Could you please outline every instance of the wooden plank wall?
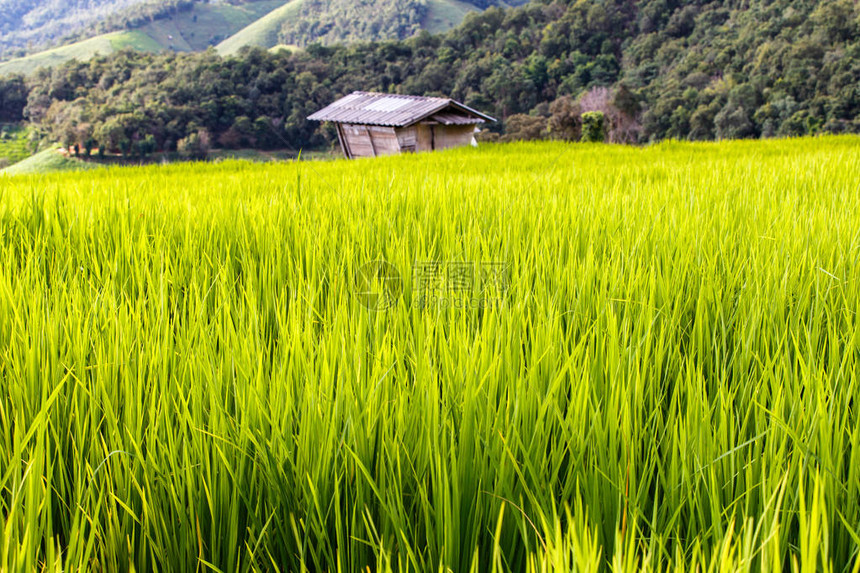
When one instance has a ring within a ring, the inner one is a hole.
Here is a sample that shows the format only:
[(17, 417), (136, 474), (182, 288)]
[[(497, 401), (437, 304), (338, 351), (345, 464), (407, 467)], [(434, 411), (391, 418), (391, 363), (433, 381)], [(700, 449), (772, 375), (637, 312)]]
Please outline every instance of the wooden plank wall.
[(475, 125), (457, 125), (447, 126), (438, 124), (432, 125), (422, 123), (411, 127), (395, 129), (391, 127), (350, 124), (342, 124), (339, 129), (343, 136), (344, 151), (351, 157), (371, 157), (394, 154), (404, 151), (429, 151), (435, 149), (447, 149), (471, 144)]
[(425, 151), (436, 150), (469, 145), (473, 136), (475, 125), (456, 125), (448, 126), (437, 124), (422, 123), (415, 126), (417, 143), (416, 148), (419, 151)]
[(342, 130), (346, 146), (349, 152), (350, 157), (370, 157), (374, 156), (372, 143), (367, 133), (365, 126), (348, 124), (342, 124)]
[(412, 152), (418, 150), (418, 126), (411, 126), (404, 128), (399, 128), (395, 130), (399, 145), (401, 150), (405, 152)]
[(376, 156), (396, 154), (402, 150), (394, 128), (393, 127), (371, 126), (366, 126), (371, 137)]
[(431, 126), (423, 123), (416, 126), (417, 142), (417, 150), (422, 151), (429, 151), (433, 149)]
[(341, 128), (346, 146), (351, 157), (372, 157), (400, 153), (400, 146), (394, 128), (390, 127), (357, 125), (353, 124), (343, 124)]
[(438, 124), (435, 128), (435, 149), (445, 149), (469, 145), (472, 139), (475, 127), (474, 125), (452, 125), (446, 126)]

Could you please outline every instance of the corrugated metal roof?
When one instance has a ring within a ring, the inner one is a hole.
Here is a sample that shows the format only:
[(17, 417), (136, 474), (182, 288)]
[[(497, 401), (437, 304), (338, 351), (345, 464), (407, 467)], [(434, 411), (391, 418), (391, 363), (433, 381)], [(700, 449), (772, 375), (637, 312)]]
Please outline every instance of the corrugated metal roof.
[(486, 121), (496, 121), (490, 117), (448, 98), (429, 97), (363, 92), (353, 92), (308, 117), (312, 121), (331, 121), (339, 123), (349, 123), (398, 127), (403, 127), (411, 125), (434, 114), (444, 116), (448, 121), (438, 121), (448, 124), (482, 123)]
[(384, 97), (378, 99), (367, 105), (366, 105), (364, 109), (370, 111), (375, 111), (392, 112), (397, 110), (410, 104), (410, 100), (404, 98)]
[(479, 119), (469, 116), (465, 116), (461, 114), (442, 112), (430, 115), (429, 119), (434, 120), (444, 125), (465, 125), (479, 123), (484, 123), (484, 119)]

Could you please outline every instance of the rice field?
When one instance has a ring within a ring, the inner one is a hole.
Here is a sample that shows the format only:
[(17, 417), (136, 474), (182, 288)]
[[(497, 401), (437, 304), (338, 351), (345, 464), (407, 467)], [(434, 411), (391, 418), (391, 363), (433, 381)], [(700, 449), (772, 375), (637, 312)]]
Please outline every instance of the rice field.
[(0, 571), (497, 571), (860, 571), (860, 320), (860, 139), (838, 137), (764, 142), (667, 143), (640, 149), (536, 142), (347, 162), (182, 164), (0, 179)]

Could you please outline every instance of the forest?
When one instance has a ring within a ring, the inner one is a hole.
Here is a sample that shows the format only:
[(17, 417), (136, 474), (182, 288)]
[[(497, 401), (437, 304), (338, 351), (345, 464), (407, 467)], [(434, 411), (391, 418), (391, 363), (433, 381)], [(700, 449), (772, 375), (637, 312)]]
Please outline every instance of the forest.
[(639, 143), (672, 138), (694, 140), (783, 137), (822, 133), (860, 132), (860, 33), (860, 15), (853, 0), (728, 2), (659, 0), (598, 0), (591, 2), (536, 0), (515, 9), (492, 8), (469, 16), (461, 26), (444, 35), (419, 34), (406, 40), (324, 46), (315, 42), (296, 52), (248, 49), (233, 57), (222, 57), (212, 51), (196, 54), (146, 54), (125, 52), (41, 71), (29, 77), (11, 76), (0, 80), (0, 121), (29, 121), (35, 132), (70, 145), (77, 143), (84, 154), (94, 149), (142, 155), (157, 150), (206, 147), (317, 148), (332, 144), (334, 133), (304, 120), (309, 113), (356, 89), (427, 95), (447, 95), (501, 119), (483, 138), (579, 140), (584, 112), (601, 111), (607, 118), (609, 140)]
[[(429, 12), (429, 1), (424, 0), (303, 0), (300, 7), (300, 17), (287, 20), (282, 26), (279, 36), (280, 44), (306, 46), (312, 43), (319, 43), (327, 45), (368, 40), (405, 39), (418, 33)], [(501, 4), (499, 0), (463, 0), (483, 10)], [(512, 6), (524, 4), (526, 0), (509, 0), (505, 4)]]
[(301, 17), (287, 20), (282, 27), (279, 37), (281, 44), (304, 46), (314, 42), (326, 44), (347, 42), (371, 38), (405, 38), (413, 35), (419, 31), (422, 19), (426, 16), (426, 2), (422, 0), (390, 0), (373, 2), (375, 8), (370, 15), (365, 7), (371, 2), (357, 2), (353, 0), (305, 0), (300, 7)]
[(71, 38), (77, 32), (112, 16), (148, 3), (147, 11), (155, 11), (158, 4), (172, 3), (176, 0), (164, 2), (155, 2), (151, 0), (41, 0), (37, 2), (30, 0), (0, 0), (0, 57), (9, 57), (23, 55), (29, 47), (51, 45), (65, 38)]

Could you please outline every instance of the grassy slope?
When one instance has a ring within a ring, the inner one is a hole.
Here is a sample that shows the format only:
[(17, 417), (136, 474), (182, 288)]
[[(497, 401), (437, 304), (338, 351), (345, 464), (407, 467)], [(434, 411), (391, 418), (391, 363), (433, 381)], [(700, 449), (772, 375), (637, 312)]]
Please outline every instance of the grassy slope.
[(66, 157), (57, 152), (55, 148), (51, 148), (38, 153), (27, 158), (7, 168), (0, 171), (0, 175), (12, 175), (41, 174), (72, 171), (77, 171), (94, 169), (100, 166)]
[(439, 33), (447, 31), (455, 27), (460, 24), (468, 13), (479, 9), (474, 6), (459, 0), (428, 0), (428, 13), (422, 25), (422, 27), (432, 33)]
[(161, 45), (182, 51), (196, 51), (203, 50), (224, 40), (290, 0), (260, 0), (237, 6), (226, 4), (197, 4), (190, 10), (181, 12), (169, 18), (158, 20), (139, 29), (157, 40)]
[(13, 164), (24, 159), (30, 155), (30, 149), (26, 129), (16, 126), (0, 126), (0, 134), (5, 134), (0, 136), (0, 164), (6, 162)]
[(197, 4), (190, 10), (151, 23), (134, 30), (109, 33), (71, 44), (36, 53), (28, 56), (0, 63), (0, 75), (11, 73), (30, 73), (41, 67), (50, 67), (72, 59), (85, 60), (97, 54), (109, 54), (120, 49), (131, 48), (136, 50), (157, 52), (162, 50), (193, 51), (202, 50), (235, 33), (291, 0), (260, 0), (240, 6), (221, 4)]
[(266, 48), (271, 48), (278, 45), (278, 34), (282, 24), (286, 19), (294, 18), (298, 15), (302, 0), (289, 0), (286, 4), (272, 11), (217, 45), (216, 50), (223, 55), (235, 54), (242, 46), (256, 46)]
[[(242, 46), (255, 46), (267, 48), (278, 46), (278, 36), (282, 23), (288, 19), (297, 17), (302, 0), (290, 0), (282, 7), (273, 11), (221, 43), (216, 47), (220, 54), (226, 55), (236, 53)], [(444, 32), (458, 25), (469, 12), (479, 9), (460, 0), (428, 0), (428, 14), (422, 26), (432, 33)]]
[[(41, 67), (49, 67), (74, 59), (85, 60), (97, 54), (109, 54), (119, 49), (130, 48), (141, 51), (200, 51), (214, 44), (220, 54), (227, 55), (235, 53), (243, 46), (278, 47), (278, 33), (285, 20), (297, 17), (302, 0), (261, 0), (238, 6), (223, 4), (197, 4), (190, 10), (153, 22), (135, 30), (110, 33), (9, 61), (0, 63), (0, 75), (11, 73), (30, 73)], [(428, 14), (423, 25), (431, 33), (443, 32), (457, 26), (468, 13), (478, 9), (460, 0), (428, 0)], [(283, 46), (294, 50), (295, 46)]]
[(160, 51), (164, 47), (151, 37), (138, 30), (130, 31), (114, 32), (97, 36), (89, 39), (5, 62), (0, 63), (0, 75), (12, 73), (30, 73), (41, 67), (48, 67), (60, 64), (73, 59), (86, 60), (97, 54), (105, 55), (124, 48), (130, 48), (141, 51)]
[[(116, 157), (101, 161), (96, 156), (86, 162), (67, 157), (57, 152), (55, 147), (31, 156), (25, 147), (23, 155), (19, 155), (14, 164), (4, 169), (0, 169), (0, 174), (13, 175), (44, 174), (62, 172), (88, 170), (110, 167), (119, 165)], [(219, 149), (209, 152), (208, 161), (215, 162), (229, 160), (242, 160), (250, 162), (270, 162), (285, 161), (295, 158), (295, 153), (291, 150), (277, 150), (265, 151), (253, 149), (223, 150)], [(333, 158), (331, 154), (325, 151), (305, 151), (301, 156), (306, 159), (323, 159), (328, 160)], [(167, 163), (174, 164), (180, 164), (188, 162), (174, 152), (167, 156)], [(161, 153), (148, 157), (147, 162), (153, 164), (161, 164), (163, 161)], [(0, 141), (0, 158), (3, 157), (4, 142)]]

